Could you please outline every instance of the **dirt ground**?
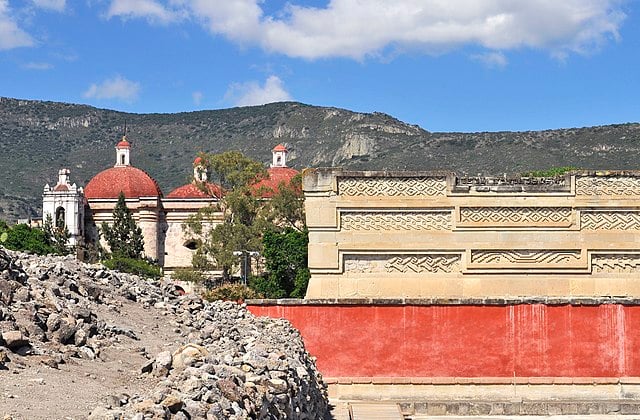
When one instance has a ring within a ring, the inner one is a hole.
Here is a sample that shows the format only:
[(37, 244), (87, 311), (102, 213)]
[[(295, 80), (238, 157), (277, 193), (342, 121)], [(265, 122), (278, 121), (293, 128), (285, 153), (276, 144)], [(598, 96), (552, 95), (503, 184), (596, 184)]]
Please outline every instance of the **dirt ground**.
[(0, 415), (3, 420), (72, 419), (82, 419), (87, 417), (93, 408), (111, 398), (125, 394), (130, 396), (152, 387), (158, 379), (140, 372), (142, 365), (148, 360), (145, 354), (152, 358), (162, 350), (172, 350), (187, 341), (171, 314), (167, 314), (164, 310), (155, 308), (144, 309), (140, 304), (122, 299), (122, 306), (112, 310), (102, 305), (93, 307), (99, 318), (110, 324), (133, 330), (139, 339), (135, 340), (123, 335), (116, 336), (112, 345), (103, 348), (95, 360), (75, 358), (70, 363), (60, 364), (58, 370), (42, 363), (43, 356), (21, 356), (11, 353), (7, 370), (0, 370)]

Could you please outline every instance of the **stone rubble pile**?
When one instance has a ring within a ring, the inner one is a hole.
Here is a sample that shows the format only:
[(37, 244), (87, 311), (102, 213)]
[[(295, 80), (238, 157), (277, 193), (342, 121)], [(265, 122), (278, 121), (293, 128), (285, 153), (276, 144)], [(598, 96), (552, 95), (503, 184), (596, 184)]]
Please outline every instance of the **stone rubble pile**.
[(127, 337), (136, 339), (136, 331), (106, 323), (97, 316), (96, 305), (106, 305), (115, 309), (123, 298), (155, 310), (162, 310), (174, 320), (170, 326), (185, 332), (185, 345), (157, 354), (140, 368), (140, 376), (154, 379), (156, 385), (142, 395), (113, 395), (92, 411), (90, 419), (152, 418), (169, 419), (321, 419), (328, 415), (326, 388), (312, 359), (306, 351), (299, 333), (285, 320), (254, 317), (244, 306), (231, 302), (208, 302), (195, 295), (178, 296), (171, 284), (107, 270), (103, 266), (80, 263), (72, 257), (36, 256), (8, 251), (0, 247), (0, 370), (10, 364), (13, 354), (38, 356), (45, 365), (55, 368), (73, 358), (91, 359), (98, 363), (101, 349)]

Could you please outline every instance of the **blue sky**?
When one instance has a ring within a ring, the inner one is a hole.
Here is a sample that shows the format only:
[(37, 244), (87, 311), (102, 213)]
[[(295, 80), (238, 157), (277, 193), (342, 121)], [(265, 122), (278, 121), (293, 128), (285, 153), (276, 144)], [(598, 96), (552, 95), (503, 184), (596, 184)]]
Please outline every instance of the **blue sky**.
[(640, 121), (640, 0), (293, 0), (0, 0), (0, 96), (80, 103), (129, 112), (174, 112), (222, 108), (287, 100), (364, 112), (380, 111), (432, 131), (484, 131), (548, 129)]

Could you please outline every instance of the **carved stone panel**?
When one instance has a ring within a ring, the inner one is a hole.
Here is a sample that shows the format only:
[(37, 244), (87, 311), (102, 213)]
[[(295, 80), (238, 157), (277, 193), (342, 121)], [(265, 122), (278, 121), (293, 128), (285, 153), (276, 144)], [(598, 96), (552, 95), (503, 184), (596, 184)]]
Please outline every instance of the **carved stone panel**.
[(403, 211), (381, 212), (364, 212), (343, 212), (340, 216), (341, 229), (347, 231), (355, 230), (364, 231), (375, 231), (394, 230), (409, 231), (432, 230), (451, 230), (451, 211)]
[(475, 250), (471, 252), (471, 264), (478, 264), (505, 265), (511, 265), (515, 266), (522, 265), (532, 266), (537, 265), (543, 268), (547, 265), (556, 265), (569, 263), (579, 261), (581, 257), (581, 250)]
[(461, 256), (458, 254), (450, 254), (430, 253), (428, 254), (418, 254), (412, 255), (408, 254), (398, 255), (357, 255), (353, 254), (345, 255), (344, 260), (344, 269), (345, 273), (451, 273), (460, 271), (460, 264)]
[(576, 177), (576, 195), (597, 196), (605, 196), (609, 195), (616, 196), (640, 196), (640, 178), (632, 177), (617, 176), (613, 177)]
[(494, 225), (518, 225), (541, 226), (552, 224), (571, 224), (571, 219), (572, 211), (570, 207), (462, 207), (460, 210), (460, 217), (461, 223), (483, 224)]
[(592, 271), (595, 273), (636, 273), (640, 272), (640, 254), (594, 254), (592, 257)]
[(581, 229), (586, 230), (640, 230), (640, 212), (636, 211), (582, 211), (580, 216), (581, 224)]
[(446, 181), (444, 177), (400, 177), (396, 178), (392, 177), (348, 177), (348, 178), (338, 178), (338, 195), (349, 196), (446, 196)]

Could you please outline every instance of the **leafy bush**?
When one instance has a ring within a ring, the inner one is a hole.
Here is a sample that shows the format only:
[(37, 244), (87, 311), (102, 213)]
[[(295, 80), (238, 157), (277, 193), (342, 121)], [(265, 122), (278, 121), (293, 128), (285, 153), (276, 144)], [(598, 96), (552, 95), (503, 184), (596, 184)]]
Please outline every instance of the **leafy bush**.
[(523, 176), (532, 177), (556, 177), (564, 175), (568, 172), (573, 171), (578, 169), (577, 167), (567, 166), (562, 167), (555, 167), (545, 170), (539, 170), (527, 172), (522, 174)]
[(3, 239), (2, 245), (9, 249), (17, 251), (23, 251), (35, 253), (41, 255), (56, 253), (53, 247), (49, 245), (45, 234), (41, 229), (33, 228), (25, 224), (19, 224), (1, 233), (0, 238)]
[(177, 280), (182, 281), (198, 284), (204, 283), (205, 278), (204, 274), (200, 271), (189, 268), (177, 268), (172, 275), (173, 278)]
[(238, 283), (234, 284), (227, 284), (207, 291), (203, 293), (203, 298), (209, 301), (220, 300), (242, 301), (246, 299), (260, 299), (264, 296), (249, 287), (248, 287)]
[(110, 269), (142, 276), (142, 277), (157, 278), (161, 277), (161, 271), (159, 267), (144, 260), (131, 258), (115, 257), (102, 262), (104, 266)]

